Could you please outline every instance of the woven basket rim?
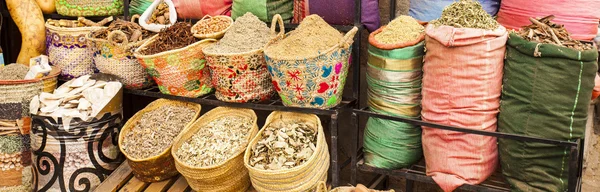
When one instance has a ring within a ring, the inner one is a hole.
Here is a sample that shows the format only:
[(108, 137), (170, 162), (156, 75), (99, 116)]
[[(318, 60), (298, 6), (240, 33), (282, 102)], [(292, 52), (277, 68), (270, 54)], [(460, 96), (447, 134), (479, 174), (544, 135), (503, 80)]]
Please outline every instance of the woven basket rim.
[(234, 113), (230, 114), (216, 114), (217, 118), (214, 118), (210, 121), (205, 121), (205, 115), (214, 113), (231, 112), (242, 111), (247, 114), (250, 114), (252, 119), (252, 126), (249, 131), (250, 131), (247, 139), (248, 141), (245, 147), (243, 147), (237, 152), (232, 156), (226, 160), (220, 163), (209, 166), (199, 167), (201, 166), (191, 166), (186, 163), (182, 162), (176, 155), (176, 150), (171, 149), (172, 155), (176, 163), (183, 167), (187, 169), (196, 170), (208, 170), (220, 167), (231, 162), (233, 160), (244, 154), (246, 150), (245, 149), (250, 143), (250, 142), (256, 135), (252, 135), (253, 130), (256, 128), (257, 135), (258, 134), (257, 118), (255, 111), (251, 109), (242, 108), (224, 107), (217, 107), (204, 114), (193, 123), (186, 131), (190, 131), (193, 127), (200, 126), (197, 130), (193, 131), (194, 133), (184, 140), (184, 134), (180, 134), (172, 145), (172, 148), (177, 145), (186, 141), (199, 131), (203, 126), (209, 123), (213, 120), (215, 120), (224, 116), (241, 116), (245, 117), (245, 115), (239, 115)]
[(59, 27), (51, 25), (47, 22), (45, 23), (45, 27), (51, 31), (62, 32), (88, 32), (94, 30), (102, 29), (108, 27), (100, 26), (94, 26), (76, 27)]
[[(269, 56), (268, 52), (266, 48), (267, 48), (276, 43), (283, 40), (291, 34), (293, 34), (297, 31), (292, 31), (287, 33), (280, 39), (276, 39), (267, 43), (264, 54), (273, 60), (280, 60), (293, 61), (311, 59), (317, 58), (323, 55), (326, 55), (338, 50), (347, 49), (351, 47), (354, 40), (354, 36), (358, 30), (358, 28), (354, 26), (351, 30), (344, 35), (343, 36), (339, 43), (331, 47), (320, 53), (309, 56), (304, 57), (284, 56)], [(347, 39), (348, 40), (342, 42), (346, 37)], [(349, 37), (353, 37), (352, 38), (348, 38)]]
[[(190, 105), (196, 112), (192, 120), (187, 123), (178, 134), (179, 135), (173, 139), (175, 139), (183, 132), (193, 124), (198, 117), (201, 111), (201, 105), (196, 103), (192, 103), (180, 101), (164, 99), (159, 99), (154, 101), (149, 104), (143, 109), (134, 114), (122, 127), (121, 131), (119, 133), (119, 138), (118, 142), (119, 150), (125, 155), (126, 159), (132, 162), (136, 163), (149, 161), (158, 159), (164, 157), (167, 155), (171, 155), (171, 149), (174, 142), (166, 149), (164, 151), (157, 155), (145, 158), (134, 158), (129, 155), (122, 147), (122, 143), (125, 137), (125, 133), (132, 130), (138, 122), (138, 119), (144, 114), (160, 107), (160, 106), (172, 104), (180, 105)], [(136, 121), (130, 121), (134, 119)]]
[(0, 85), (5, 85), (22, 84), (31, 83), (40, 81), (44, 81), (49, 79), (57, 77), (60, 74), (61, 70), (61, 69), (55, 66), (51, 66), (52, 69), (48, 76), (47, 76), (40, 78), (33, 79), (27, 80), (0, 80)]
[[(213, 38), (217, 38), (220, 36), (222, 37), (232, 26), (234, 22), (232, 18), (228, 16), (222, 15), (218, 15), (216, 16), (212, 16), (212, 18), (216, 17), (220, 17), (227, 18), (228, 21), (230, 21), (229, 26), (224, 29), (221, 31), (211, 33), (207, 34), (196, 34), (195, 31), (197, 30), (194, 30), (199, 23), (204, 20), (204, 18), (200, 20), (193, 25), (191, 29), (191, 33), (192, 32), (194, 37), (201, 39)], [(206, 15), (204, 17), (208, 16), (210, 15)]]
[(159, 34), (157, 34), (152, 37), (148, 39), (140, 46), (134, 51), (134, 55), (136, 58), (147, 59), (148, 59), (170, 55), (178, 53), (188, 49), (192, 47), (207, 43), (215, 42), (218, 40), (212, 39), (204, 39), (184, 47), (177, 49), (170, 50), (150, 55), (145, 55), (141, 53), (141, 50), (146, 48), (149, 44), (154, 42), (158, 38)]

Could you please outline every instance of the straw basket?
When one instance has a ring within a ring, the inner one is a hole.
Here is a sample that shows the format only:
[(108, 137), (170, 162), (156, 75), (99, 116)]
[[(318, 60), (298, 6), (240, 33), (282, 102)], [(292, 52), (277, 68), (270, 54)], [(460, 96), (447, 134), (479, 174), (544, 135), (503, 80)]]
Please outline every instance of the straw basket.
[(55, 4), (57, 13), (61, 15), (70, 16), (85, 16), (83, 17), (92, 16), (107, 16), (118, 15), (123, 13), (123, 0), (55, 0)]
[(93, 30), (97, 30), (105, 27), (73, 27), (75, 28), (58, 27), (45, 23), (46, 30), (46, 46), (50, 64), (60, 67), (61, 73), (60, 79), (64, 80), (70, 80), (70, 79), (85, 75), (93, 74), (95, 71), (93, 60), (93, 50), (88, 46), (87, 39), (87, 35)]
[[(125, 33), (119, 30), (111, 31), (106, 39), (100, 39), (91, 37), (92, 33), (87, 36), (90, 45), (93, 51), (93, 57), (95, 65), (99, 72), (116, 75), (127, 89), (140, 89), (148, 87), (152, 85), (152, 80), (140, 63), (138, 59), (133, 56), (133, 50), (143, 44), (147, 39), (135, 42), (129, 42)], [(118, 37), (124, 41), (121, 43), (117, 43), (113, 40)]]
[[(278, 57), (269, 53), (268, 49), (265, 50), (265, 56), (269, 71), (273, 80), (273, 84), (280, 96), (284, 105), (287, 106), (326, 109), (336, 106), (342, 101), (342, 94), (349, 68), (350, 62), (350, 57), (353, 39), (358, 29), (355, 27), (340, 40), (339, 44), (317, 55), (303, 58), (299, 58), (294, 56), (286, 57)], [(267, 47), (276, 42), (272, 40)], [(295, 32), (290, 32), (287, 36)]]
[[(216, 89), (215, 95), (220, 101), (243, 103), (247, 102), (267, 100), (272, 96), (274, 92), (264, 55), (264, 47), (259, 49), (241, 53), (213, 53), (204, 51), (211, 72), (212, 84)], [(276, 35), (276, 26), (278, 22), (281, 31), (276, 36), (280, 38), (283, 37), (284, 29), (283, 21), (280, 15), (275, 15), (271, 24), (271, 34)]]
[[(251, 142), (246, 149), (244, 157), (244, 164), (248, 169), (253, 187), (258, 191), (307, 191), (316, 189), (320, 182), (325, 182), (327, 179), (327, 172), (329, 168), (330, 160), (328, 149), (320, 119), (316, 115), (299, 113), (275, 111), (269, 115), (263, 128)], [(252, 149), (262, 138), (262, 132), (272, 123), (278, 121), (294, 122), (301, 121), (311, 124), (317, 130), (317, 142), (316, 149), (308, 161), (296, 167), (290, 169), (274, 170), (267, 170), (257, 169), (249, 165)]]
[(212, 166), (204, 167), (200, 167), (190, 166), (183, 162), (175, 155), (181, 146), (207, 124), (215, 120), (224, 117), (233, 115), (251, 118), (253, 126), (248, 133), (248, 142), (258, 133), (258, 127), (256, 123), (257, 119), (256, 115), (252, 109), (242, 109), (223, 107), (218, 107), (201, 116), (189, 129), (187, 129), (177, 137), (173, 146), (172, 153), (175, 160), (175, 164), (177, 169), (186, 179), (191, 188), (195, 191), (246, 191), (250, 185), (250, 179), (248, 174), (248, 170), (244, 167), (244, 153), (246, 146), (242, 146), (242, 149), (229, 159), (221, 163)]
[(121, 130), (119, 137), (119, 148), (126, 157), (129, 164), (135, 176), (140, 180), (146, 182), (155, 182), (164, 180), (172, 177), (178, 174), (175, 165), (173, 157), (171, 154), (171, 147), (169, 147), (158, 155), (142, 159), (134, 158), (127, 154), (125, 150), (122, 148), (122, 144), (128, 132), (132, 130), (145, 113), (146, 113), (166, 105), (179, 106), (191, 108), (196, 111), (194, 118), (190, 120), (182, 130), (182, 132), (188, 129), (188, 127), (192, 125), (194, 121), (199, 115), (202, 107), (198, 104), (162, 99), (158, 99), (141, 110), (128, 120)]
[(151, 55), (143, 55), (140, 51), (148, 48), (148, 46), (158, 39), (158, 35), (155, 35), (138, 48), (135, 52), (134, 55), (158, 85), (161, 92), (166, 94), (189, 97), (198, 97), (209, 93), (213, 90), (210, 84), (210, 74), (209, 70), (206, 66), (206, 61), (201, 49), (213, 44), (217, 41), (213, 39), (205, 39), (182, 48), (163, 52)]
[(223, 37), (226, 32), (233, 24), (233, 20), (231, 17), (222, 15), (214, 16), (214, 18), (226, 18), (229, 22), (229, 26), (226, 28), (224, 30), (208, 34), (197, 34), (197, 29), (196, 29), (200, 23), (207, 19), (209, 19), (213, 18), (213, 17), (209, 15), (205, 15), (202, 19), (197, 22), (193, 27), (192, 25), (192, 30), (191, 30), (194, 35), (193, 36), (200, 39), (219, 39)]

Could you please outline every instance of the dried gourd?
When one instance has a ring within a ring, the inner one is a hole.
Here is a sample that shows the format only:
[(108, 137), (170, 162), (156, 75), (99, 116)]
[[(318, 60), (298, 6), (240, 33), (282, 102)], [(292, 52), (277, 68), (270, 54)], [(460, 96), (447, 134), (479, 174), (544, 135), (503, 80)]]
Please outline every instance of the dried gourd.
[(28, 64), (30, 59), (30, 58), (39, 56), (45, 52), (45, 42), (46, 38), (45, 33), (45, 25), (42, 11), (35, 0), (5, 0), (10, 14), (20, 31), (22, 38), (22, 43), (20, 52), (17, 59), (17, 63), (24, 64)]
[(56, 12), (56, 9), (54, 0), (36, 0), (37, 3), (41, 9), (44, 14), (50, 14)]

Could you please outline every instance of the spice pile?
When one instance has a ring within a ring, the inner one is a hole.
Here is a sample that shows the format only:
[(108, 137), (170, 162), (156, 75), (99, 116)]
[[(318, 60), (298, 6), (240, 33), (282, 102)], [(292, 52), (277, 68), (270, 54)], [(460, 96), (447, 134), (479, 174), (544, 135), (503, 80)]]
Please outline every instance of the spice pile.
[(30, 68), (26, 66), (21, 64), (8, 64), (10, 65), (0, 66), (0, 80), (23, 80)]
[(524, 27), (522, 29), (519, 33), (520, 36), (529, 41), (541, 43), (547, 43), (570, 48), (582, 51), (592, 49), (593, 45), (590, 43), (583, 43), (577, 40), (573, 40), (563, 25), (557, 24), (550, 21), (555, 17), (552, 15), (539, 19), (530, 18), (529, 20), (533, 23), (532, 24)]
[(262, 133), (261, 138), (262, 138), (256, 145), (252, 147), (249, 165), (258, 169), (271, 170), (289, 169), (303, 164), (311, 157), (316, 149), (317, 136), (312, 126), (306, 123), (300, 122), (289, 123), (281, 121), (271, 123)]
[(317, 15), (310, 15), (302, 21), (295, 31), (291, 32), (287, 37), (282, 40), (275, 43), (267, 48), (266, 52), (269, 52), (269, 55), (273, 57), (305, 57), (314, 56), (333, 47), (339, 43), (343, 36), (339, 31), (332, 27), (319, 16)]
[(223, 38), (213, 46), (206, 47), (203, 51), (213, 53), (241, 53), (263, 48), (272, 37), (269, 27), (257, 17), (249, 12), (238, 18), (237, 18), (229, 30), (225, 34)]
[(483, 9), (481, 4), (477, 1), (471, 0), (462, 0), (453, 3), (446, 7), (445, 7), (440, 18), (430, 23), (436, 26), (445, 25), (454, 27), (459, 28), (474, 28), (491, 30), (496, 29), (499, 25), (496, 20)]
[(21, 162), (22, 158), (21, 159), (21, 154), (24, 147), (22, 139), (22, 136), (18, 135), (6, 135), (4, 136), (0, 136), (0, 170), (3, 171), (15, 169), (21, 169), (23, 166)]
[(197, 167), (204, 167), (219, 164), (229, 159), (238, 153), (244, 150), (248, 142), (249, 131), (252, 127), (252, 121), (249, 117), (233, 116), (225, 116), (212, 121), (203, 127), (180, 147), (176, 154), (179, 159), (189, 165)]
[(177, 106), (165, 105), (142, 115), (141, 119), (136, 124), (127, 134), (124, 141), (122, 142), (124, 151), (130, 156), (137, 159), (142, 159), (159, 155), (167, 149), (170, 148), (174, 138), (181, 132), (188, 122), (189, 122), (193, 119), (196, 112), (192, 109), (187, 107)]
[(108, 17), (98, 22), (94, 22), (83, 17), (78, 17), (78, 19), (76, 20), (70, 20), (62, 19), (58, 20), (48, 19), (47, 23), (50, 25), (58, 27), (65, 27), (69, 28), (78, 27), (102, 26), (103, 26), (112, 21), (113, 21), (113, 17)]
[(219, 17), (213, 17), (199, 21), (193, 26), (192, 31), (195, 34), (203, 35), (215, 33), (220, 32), (224, 30), (232, 24), (231, 20), (227, 17), (221, 16), (217, 16)]
[(156, 8), (152, 13), (150, 19), (149, 17), (147, 23), (151, 24), (151, 23), (164, 25), (170, 23), (170, 13), (169, 9), (168, 4), (163, 1), (164, 2), (159, 3), (159, 4)]
[[(138, 24), (134, 22), (125, 21), (125, 20), (118, 19), (113, 22), (106, 28), (98, 30), (91, 32), (91, 37), (101, 39), (107, 39), (109, 33), (116, 30), (122, 31), (126, 36), (129, 42), (136, 42), (145, 39), (149, 38), (153, 34), (150, 32), (145, 30)], [(115, 39), (114, 41), (118, 43), (122, 43), (124, 39)]]
[(159, 53), (166, 51), (173, 50), (185, 47), (194, 43), (198, 41), (191, 32), (191, 23), (187, 22), (178, 22), (173, 25), (165, 29), (158, 33), (158, 38), (148, 45), (146, 49), (140, 51), (145, 55), (151, 55)]
[(375, 40), (378, 42), (386, 44), (393, 44), (401, 42), (407, 42), (417, 40), (424, 31), (424, 27), (418, 23), (418, 21), (411, 17), (402, 15), (393, 20), (379, 33), (374, 36)]

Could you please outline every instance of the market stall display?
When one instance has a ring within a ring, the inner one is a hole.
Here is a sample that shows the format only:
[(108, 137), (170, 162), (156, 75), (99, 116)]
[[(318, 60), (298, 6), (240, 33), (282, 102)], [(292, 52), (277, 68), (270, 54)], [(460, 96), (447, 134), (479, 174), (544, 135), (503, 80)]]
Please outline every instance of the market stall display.
[(98, 185), (121, 163), (123, 159), (116, 145), (116, 141), (123, 118), (122, 113), (122, 85), (118, 82), (91, 78), (86, 75), (63, 84), (52, 93), (42, 93), (32, 99), (29, 110), (32, 114), (31, 145), (35, 177), (33, 186), (35, 191), (74, 191), (78, 190), (83, 191), (92, 190)]
[(187, 130), (198, 117), (202, 106), (198, 104), (163, 99), (159, 99), (151, 103), (131, 117), (123, 127), (119, 136), (119, 148), (127, 158), (127, 161), (131, 167), (135, 177), (142, 181), (149, 182), (156, 182), (168, 179), (178, 174), (173, 157), (171, 154), (171, 147), (175, 139), (183, 130)]
[(145, 29), (149, 31), (156, 32), (156, 33), (160, 32), (166, 28), (168, 28), (173, 25), (177, 22), (177, 14), (174, 6), (172, 0), (156, 0), (147, 8), (141, 16), (139, 20), (139, 25)]
[[(445, 8), (440, 18), (429, 23), (426, 29), (426, 51), (423, 68), (422, 109), (421, 113), (423, 121), (446, 125), (495, 132), (502, 84), (502, 72), (506, 41), (508, 36), (505, 28), (501, 26), (487, 13), (483, 9), (478, 2), (470, 0), (460, 0)], [(495, 171), (498, 161), (496, 137), (463, 133), (431, 128), (423, 126), (422, 138), (424, 155), (427, 167), (427, 175), (432, 176), (434, 181), (445, 191), (452, 191), (464, 184), (478, 184), (484, 181)]]
[(255, 137), (258, 131), (257, 120), (256, 114), (251, 109), (241, 109), (221, 107), (217, 107), (203, 115), (188, 129), (182, 132), (180, 136), (176, 138), (173, 145), (172, 154), (175, 159), (175, 164), (177, 169), (186, 179), (191, 188), (196, 191), (246, 191), (250, 185), (250, 180), (247, 169), (244, 166), (243, 158), (246, 147), (251, 139)]
[(34, 0), (7, 0), (5, 2), (11, 17), (19, 29), (22, 38), (21, 41), (21, 48), (16, 63), (23, 64), (28, 64), (30, 58), (43, 54), (46, 49), (45, 45), (48, 34), (44, 34), (44, 20), (41, 9)]
[(221, 39), (224, 35), (231, 27), (233, 24), (233, 19), (228, 16), (217, 16), (211, 17), (210, 15), (206, 15), (193, 26), (192, 27), (192, 32), (196, 38), (203, 39), (209, 38), (216, 39)]
[(147, 74), (145, 69), (141, 66), (139, 60), (133, 55), (133, 51), (150, 38), (152, 33), (145, 30), (134, 21), (138, 16), (133, 16), (130, 22), (119, 19), (113, 22), (106, 28), (93, 31), (88, 34), (87, 38), (93, 52), (93, 59), (96, 67), (99, 72), (114, 75), (118, 77), (120, 81), (126, 88), (133, 89), (140, 89), (145, 88), (153, 84), (151, 77)]
[(278, 40), (270, 42), (265, 49), (265, 58), (273, 81), (273, 85), (285, 106), (306, 107), (325, 109), (334, 107), (341, 102), (343, 90), (351, 61), (350, 56), (353, 39), (358, 29), (354, 28), (344, 35), (331, 26), (318, 15), (311, 15), (303, 20), (297, 29), (287, 34)]
[[(539, 19), (530, 19), (532, 24), (524, 27), (519, 33), (511, 33), (508, 41), (507, 52), (504, 69), (504, 76), (498, 128), (500, 132), (569, 141), (584, 137), (590, 99), (598, 66), (597, 61), (598, 51), (591, 43), (571, 40), (570, 34), (565, 32), (564, 26), (552, 22), (553, 15)], [(566, 191), (569, 172), (577, 170), (570, 170), (567, 161), (568, 157), (567, 148), (537, 143), (517, 141), (505, 139), (499, 139), (498, 145), (503, 174), (513, 190), (518, 191), (532, 190), (537, 191)]]
[(259, 132), (257, 136), (252, 139), (245, 152), (244, 159), (244, 165), (249, 171), (251, 181), (254, 188), (259, 191), (305, 191), (317, 188), (320, 182), (325, 182), (327, 179), (327, 171), (329, 168), (329, 153), (320, 119), (316, 115), (288, 112), (283, 112), (275, 111), (268, 116), (264, 126)]
[(55, 5), (57, 13), (61, 15), (70, 16), (81, 16), (85, 17), (90, 16), (109, 16), (123, 14), (123, 0), (54, 0)]

